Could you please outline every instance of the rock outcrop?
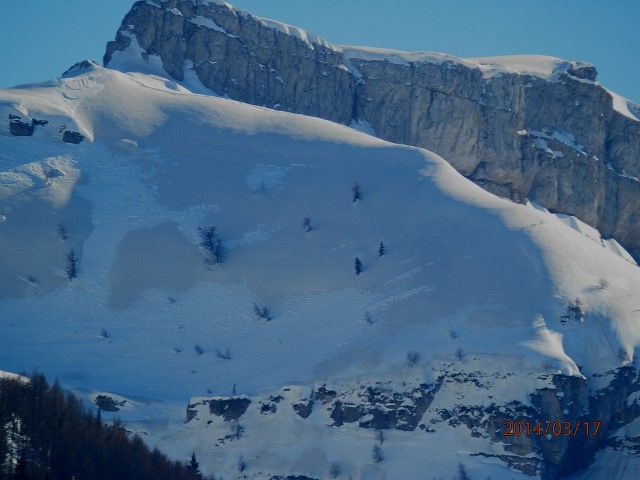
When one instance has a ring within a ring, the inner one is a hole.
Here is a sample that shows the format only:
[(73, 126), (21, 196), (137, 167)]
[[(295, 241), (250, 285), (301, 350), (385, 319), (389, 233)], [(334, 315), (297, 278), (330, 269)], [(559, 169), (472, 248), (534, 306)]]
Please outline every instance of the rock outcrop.
[(66, 130), (63, 133), (63, 135), (62, 140), (66, 143), (74, 144), (78, 144), (82, 143), (83, 140), (84, 142), (84, 136), (78, 132)]
[[(526, 404), (519, 401), (503, 401), (493, 396), (495, 389), (507, 388), (509, 377), (478, 372), (451, 371), (439, 377), (433, 384), (395, 385), (389, 382), (329, 388), (322, 386), (313, 389), (302, 398), (295, 396), (306, 389), (285, 387), (276, 394), (255, 397), (253, 401), (245, 397), (221, 397), (192, 399), (187, 408), (187, 421), (201, 422), (213, 427), (220, 426), (223, 436), (218, 438), (212, 433), (212, 441), (217, 447), (236, 440), (245, 434), (243, 424), (249, 432), (261, 432), (254, 425), (261, 424), (263, 415), (272, 415), (272, 420), (283, 425), (291, 425), (291, 412), (298, 418), (294, 421), (341, 429), (374, 429), (381, 442), (389, 429), (413, 433), (418, 436), (433, 435), (451, 428), (467, 430), (470, 436), (498, 446), (469, 452), (471, 456), (493, 458), (526, 475), (547, 480), (566, 478), (589, 467), (598, 453), (606, 449), (631, 450), (637, 455), (637, 438), (626, 438), (620, 435), (620, 429), (640, 419), (640, 375), (635, 367), (628, 366), (606, 373), (608, 380), (603, 388), (590, 388), (588, 380), (576, 376), (548, 375), (548, 386), (534, 390)], [(467, 395), (452, 395), (453, 390), (462, 386)], [(491, 403), (480, 400), (486, 394)], [(232, 428), (232, 433), (228, 434), (228, 423)]]
[(238, 420), (246, 411), (251, 403), (250, 399), (243, 397), (234, 397), (230, 398), (224, 398), (202, 399), (189, 404), (187, 411), (187, 421), (190, 421), (197, 416), (199, 406), (207, 406), (210, 414), (220, 417), (225, 421)]
[(108, 395), (98, 395), (94, 401), (95, 405), (101, 410), (107, 412), (116, 412), (120, 411), (120, 407), (126, 406), (126, 400), (119, 401)]
[(9, 127), (10, 133), (15, 136), (32, 136), (34, 132), (34, 125), (31, 123), (26, 123), (21, 120), (16, 118), (11, 118), (10, 115), (10, 120)]
[(596, 69), (588, 64), (541, 57), (466, 60), (439, 54), (412, 54), (334, 46), (297, 28), (254, 17), (223, 2), (180, 0), (138, 1), (122, 22), (115, 41), (109, 42), (104, 59), (105, 65), (119, 68), (118, 52), (131, 49), (146, 60), (156, 56), (168, 74), (180, 81), (193, 71), (204, 86), (221, 95), (252, 104), (319, 117), (346, 124), (356, 121), (369, 126), (383, 139), (426, 148), (443, 156), (461, 173), (488, 190), (518, 202), (530, 199), (553, 211), (571, 214), (600, 230), (604, 237), (613, 237), (640, 259), (640, 214), (635, 206), (640, 199), (640, 124), (638, 107), (610, 93), (596, 82)]
[(47, 120), (30, 119), (30, 121), (23, 121), (21, 117), (16, 115), (10, 114), (9, 117), (9, 130), (12, 135), (17, 136), (33, 136), (36, 126), (44, 126), (48, 124)]

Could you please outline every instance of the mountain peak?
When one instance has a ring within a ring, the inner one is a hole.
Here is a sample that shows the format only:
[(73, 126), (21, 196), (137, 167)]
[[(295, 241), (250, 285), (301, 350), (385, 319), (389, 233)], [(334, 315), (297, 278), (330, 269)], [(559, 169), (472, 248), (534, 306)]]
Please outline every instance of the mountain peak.
[[(254, 105), (323, 118), (347, 125), (369, 125), (372, 134), (393, 142), (426, 148), (443, 156), (463, 174), (495, 194), (521, 203), (528, 199), (554, 211), (570, 214), (599, 229), (605, 237), (618, 239), (638, 260), (640, 256), (640, 224), (631, 220), (635, 214), (631, 206), (640, 201), (640, 193), (635, 187), (640, 177), (640, 167), (634, 154), (640, 149), (640, 135), (623, 133), (627, 131), (640, 132), (639, 107), (600, 86), (594, 65), (545, 55), (519, 55), (465, 59), (436, 52), (410, 52), (368, 47), (337, 46), (299, 28), (255, 16), (220, 1), (169, 0), (137, 2), (125, 18), (115, 40), (108, 44), (104, 64), (114, 69), (167, 75), (211, 93)], [(594, 195), (582, 194), (593, 189), (592, 180), (599, 191)], [(614, 192), (626, 192), (622, 203)], [(606, 184), (617, 185), (604, 192)]]
[[(640, 468), (635, 449), (640, 408), (638, 293), (640, 270), (611, 236), (640, 251), (640, 228), (638, 224), (640, 123), (617, 110), (610, 94), (596, 82), (593, 66), (540, 55), (465, 59), (443, 54), (332, 46), (297, 28), (252, 16), (220, 1), (190, 0), (137, 1), (108, 49), (108, 69), (84, 60), (54, 81), (0, 91), (0, 252), (0, 290), (1, 366), (12, 371), (43, 370), (80, 392), (106, 416), (127, 421), (127, 429), (181, 461), (198, 456), (203, 474), (250, 478), (424, 478), (450, 478), (456, 466), (476, 478), (557, 479), (592, 466), (593, 478), (624, 478)], [(181, 86), (197, 82), (227, 98), (196, 95)], [(577, 220), (577, 213), (601, 231)], [(339, 123), (360, 127), (367, 135)]]
[[(333, 54), (344, 57), (340, 67), (352, 71), (357, 77), (360, 73), (352, 70), (350, 59), (356, 59), (405, 64), (432, 63), (439, 64), (446, 62), (478, 69), (487, 77), (503, 74), (519, 74), (533, 76), (548, 80), (557, 80), (560, 75), (567, 74), (583, 80), (596, 81), (597, 69), (590, 62), (570, 61), (546, 55), (516, 55), (476, 58), (463, 58), (431, 51), (407, 51), (357, 46), (334, 45), (323, 38), (298, 27), (275, 20), (256, 16), (221, 0), (143, 0), (136, 3), (123, 21), (115, 41), (109, 42), (104, 58), (104, 64), (112, 67), (112, 56), (130, 47), (134, 35), (142, 50), (139, 60), (148, 61), (148, 55), (155, 55), (163, 59), (168, 52), (162, 48), (171, 44), (171, 56), (188, 60), (189, 54), (193, 55), (196, 43), (202, 43), (201, 37), (208, 37), (208, 45), (235, 40), (241, 42), (247, 41), (252, 42), (256, 36), (270, 44), (284, 45), (283, 40), (276, 40), (280, 33), (312, 50), (318, 46), (328, 50)], [(169, 74), (180, 80), (182, 65), (168, 65), (163, 61), (163, 66)], [(162, 32), (171, 32), (178, 40), (161, 39)], [(204, 32), (198, 32), (198, 28), (205, 28)], [(214, 32), (213, 37), (205, 34)], [(119, 69), (116, 61), (115, 69)]]
[(89, 71), (95, 70), (103, 68), (92, 60), (88, 59), (76, 63), (66, 70), (62, 75), (63, 78), (68, 78), (83, 74)]
[[(159, 55), (158, 51), (170, 45), (176, 61), (194, 48), (193, 43), (207, 38), (211, 32), (239, 41), (258, 31), (265, 44), (273, 43), (276, 36), (283, 35), (295, 38), (312, 50), (318, 45), (326, 48), (333, 49), (329, 42), (318, 36), (302, 29), (282, 22), (253, 15), (226, 2), (217, 0), (145, 0), (136, 2), (124, 19), (114, 41), (108, 43), (103, 61), (105, 66), (120, 69), (119, 62), (113, 62), (113, 55), (130, 47), (132, 35), (143, 49), (137, 60), (142, 62), (142, 69), (146, 68), (144, 62), (148, 61), (148, 55)], [(163, 61), (163, 68), (171, 75), (180, 80), (184, 57), (176, 65), (169, 65)], [(176, 38), (170, 39), (161, 37), (163, 31), (171, 31)], [(126, 68), (136, 68), (129, 61)]]

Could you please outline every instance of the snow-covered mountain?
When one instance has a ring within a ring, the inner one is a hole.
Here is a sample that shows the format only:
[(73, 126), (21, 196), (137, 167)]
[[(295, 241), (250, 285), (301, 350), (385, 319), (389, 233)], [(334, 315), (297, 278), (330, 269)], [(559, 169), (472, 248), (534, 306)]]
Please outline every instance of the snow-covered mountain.
[(388, 141), (426, 148), (447, 159), (458, 171), (491, 192), (521, 203), (529, 199), (552, 211), (573, 215), (599, 230), (607, 238), (616, 238), (636, 259), (640, 259), (640, 220), (636, 206), (640, 201), (640, 106), (623, 98), (599, 84), (594, 65), (542, 55), (530, 55), (465, 59), (434, 52), (409, 52), (348, 46), (336, 46), (301, 29), (272, 20), (256, 17), (225, 2), (202, 0), (137, 1), (118, 29), (115, 40), (108, 43), (104, 59), (106, 66), (127, 71), (145, 71), (152, 63), (176, 80), (197, 78), (212, 92), (251, 104), (318, 117), (363, 128)]
[[(159, 66), (129, 49), (119, 60), (122, 72), (82, 61), (59, 79), (0, 91), (0, 289), (0, 369), (15, 372), (39, 370), (97, 404), (174, 458), (187, 460), (194, 450), (205, 472), (222, 478), (452, 478), (461, 463), (472, 478), (562, 478), (580, 471), (578, 478), (633, 478), (640, 470), (636, 454), (640, 411), (637, 360), (640, 271), (624, 248), (573, 217), (553, 214), (533, 203), (519, 204), (493, 196), (456, 172), (443, 158), (423, 149), (390, 143), (339, 124), (208, 95), (195, 76), (180, 81), (169, 78)], [(533, 430), (507, 437), (508, 423), (517, 421)], [(211, 249), (201, 244), (210, 230)], [(225, 253), (217, 263), (216, 245)]]

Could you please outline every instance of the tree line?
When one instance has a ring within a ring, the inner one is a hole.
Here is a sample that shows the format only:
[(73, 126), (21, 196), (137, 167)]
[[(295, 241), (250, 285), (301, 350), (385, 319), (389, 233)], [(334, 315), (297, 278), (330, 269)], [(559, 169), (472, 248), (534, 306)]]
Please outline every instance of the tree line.
[(167, 480), (199, 480), (203, 478), (198, 469), (194, 456), (189, 466), (170, 460), (157, 449), (150, 450), (138, 435), (130, 436), (120, 422), (104, 424), (99, 411), (95, 414), (85, 408), (77, 397), (63, 391), (57, 382), (50, 386), (42, 374), (35, 374), (29, 379), (0, 379), (0, 480), (70, 480), (74, 479), (111, 480), (138, 480), (142, 479)]

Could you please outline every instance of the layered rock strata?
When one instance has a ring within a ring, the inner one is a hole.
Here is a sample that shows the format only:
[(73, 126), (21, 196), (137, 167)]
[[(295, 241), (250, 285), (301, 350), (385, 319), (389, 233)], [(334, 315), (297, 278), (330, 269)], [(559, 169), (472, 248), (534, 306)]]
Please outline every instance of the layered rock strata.
[(119, 69), (118, 53), (130, 49), (147, 60), (157, 57), (168, 74), (180, 81), (194, 72), (202, 84), (214, 92), (247, 103), (324, 118), (344, 124), (359, 123), (371, 128), (378, 137), (395, 142), (427, 148), (443, 156), (460, 172), (489, 191), (519, 202), (529, 199), (551, 210), (574, 215), (624, 245), (636, 259), (640, 258), (640, 211), (636, 208), (640, 198), (640, 126), (638, 106), (611, 93), (596, 82), (596, 69), (588, 64), (535, 56), (525, 57), (466, 60), (439, 54), (420, 54), (334, 46), (300, 29), (257, 17), (222, 2), (182, 0), (146, 1), (137, 2), (124, 19), (115, 40), (108, 43), (104, 64)]

